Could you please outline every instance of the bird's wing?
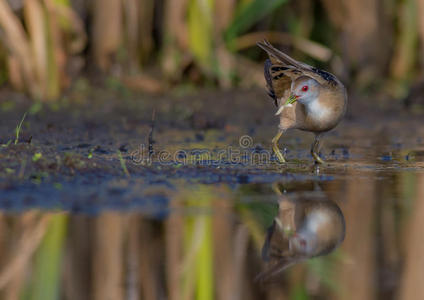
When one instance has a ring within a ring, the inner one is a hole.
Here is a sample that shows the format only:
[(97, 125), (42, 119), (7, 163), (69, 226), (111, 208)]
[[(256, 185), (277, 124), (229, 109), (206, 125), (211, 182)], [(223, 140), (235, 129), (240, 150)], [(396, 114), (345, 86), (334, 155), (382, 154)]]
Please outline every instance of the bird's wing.
[(306, 258), (302, 256), (298, 256), (296, 257), (285, 257), (279, 260), (276, 260), (270, 263), (267, 268), (256, 276), (255, 281), (257, 282), (264, 283), (268, 283), (272, 282), (272, 280), (277, 278), (277, 274), (278, 275), (286, 269), (295, 264), (304, 261)]
[(314, 68), (313, 67), (307, 64), (298, 61), (292, 58), (291, 57), (272, 46), (267, 40), (262, 41), (264, 42), (258, 42), (257, 45), (268, 53), (268, 55), (279, 62), (284, 64), (285, 65), (289, 65), (299, 68), (297, 69), (311, 70)]
[(297, 69), (295, 66), (285, 65), (280, 62), (270, 59), (266, 59), (264, 67), (264, 75), (267, 83), (268, 95), (273, 98), (277, 107), (278, 107), (277, 100), (283, 98), (287, 98), (290, 94), (292, 82), (302, 75), (302, 72)]
[[(278, 79), (282, 78), (284, 82), (275, 85), (282, 85), (285, 89), (287, 86), (288, 77), (292, 80), (295, 80), (297, 77), (304, 76), (310, 77), (314, 79), (322, 85), (327, 86), (336, 86), (338, 82), (335, 76), (325, 71), (316, 68), (309, 65), (305, 63), (300, 62), (294, 59), (272, 46), (267, 40), (257, 43), (257, 45), (268, 53), (270, 60), (265, 63), (265, 75), (267, 82), (269, 88), (270, 84), (274, 84), (274, 80), (272, 76), (269, 80), (267, 77), (267, 73), (266, 69), (270, 69), (276, 66), (282, 66), (285, 68), (289, 68), (290, 72), (296, 76), (288, 76), (283, 78), (283, 76), (276, 78)], [(271, 85), (274, 89), (274, 95), (278, 97), (277, 93), (276, 88)], [(271, 71), (268, 71), (269, 75), (273, 75)], [(271, 90), (270, 94), (272, 94), (272, 88)], [(296, 72), (292, 71), (296, 69)], [(277, 88), (281, 88), (280, 86)]]
[(281, 228), (277, 225), (275, 219), (273, 224), (268, 228), (265, 241), (262, 250), (262, 259), (265, 261), (269, 261), (270, 259), (278, 257), (279, 259), (284, 253), (288, 252), (289, 248), (288, 239), (284, 235), (284, 233)]

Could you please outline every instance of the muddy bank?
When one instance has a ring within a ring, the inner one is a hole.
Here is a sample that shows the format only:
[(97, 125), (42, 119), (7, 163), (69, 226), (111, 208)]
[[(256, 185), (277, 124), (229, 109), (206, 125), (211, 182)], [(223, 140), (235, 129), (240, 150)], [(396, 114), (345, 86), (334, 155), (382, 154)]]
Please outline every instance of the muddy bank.
[[(57, 103), (38, 105), (19, 95), (5, 92), (1, 95), (0, 106), (0, 204), (3, 208), (18, 209), (29, 206), (50, 207), (90, 211), (104, 205), (142, 206), (151, 202), (161, 204), (178, 185), (203, 184), (228, 184), (233, 185), (258, 183), (320, 181), (332, 180), (345, 174), (347, 169), (391, 171), (408, 169), (421, 170), (424, 155), (423, 130), (420, 115), (405, 111), (396, 105), (380, 107), (360, 98), (352, 98), (348, 115), (341, 125), (326, 136), (322, 152), (328, 163), (315, 172), (309, 152), (311, 134), (295, 131), (291, 132), (281, 141), (290, 163), (284, 166), (278, 164), (270, 151), (270, 141), (275, 132), (277, 120), (274, 116), (275, 109), (263, 90), (201, 91), (190, 93), (156, 96), (133, 94), (127, 91), (94, 90), (83, 95), (73, 92)], [(17, 139), (15, 131), (25, 112), (27, 112)], [(152, 133), (152, 113), (155, 111), (153, 135)]]

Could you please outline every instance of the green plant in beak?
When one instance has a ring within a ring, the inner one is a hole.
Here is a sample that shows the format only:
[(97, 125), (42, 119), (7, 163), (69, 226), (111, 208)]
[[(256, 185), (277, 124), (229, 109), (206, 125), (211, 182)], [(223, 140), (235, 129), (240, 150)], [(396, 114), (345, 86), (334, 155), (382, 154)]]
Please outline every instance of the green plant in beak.
[(275, 115), (279, 115), (283, 111), (285, 107), (290, 106), (295, 102), (297, 101), (297, 98), (292, 94), (291, 94), (286, 101), (282, 106), (280, 106)]
[(292, 93), (286, 101), (284, 105), (285, 106), (291, 104), (292, 104), (297, 101), (297, 99)]

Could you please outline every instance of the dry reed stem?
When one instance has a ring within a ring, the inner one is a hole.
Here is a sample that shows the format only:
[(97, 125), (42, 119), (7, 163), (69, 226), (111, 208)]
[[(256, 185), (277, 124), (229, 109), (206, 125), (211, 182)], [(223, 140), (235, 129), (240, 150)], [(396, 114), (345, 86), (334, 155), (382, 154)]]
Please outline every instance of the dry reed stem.
[(398, 80), (404, 80), (410, 77), (415, 65), (416, 57), (416, 49), (418, 38), (418, 28), (417, 24), (418, 20), (417, 9), (415, 0), (409, 0), (402, 2), (398, 14), (399, 23), (400, 25), (399, 32), (391, 64), (391, 75)]
[[(143, 289), (144, 281), (143, 271), (140, 267), (140, 263), (144, 260), (150, 259), (148, 254), (141, 250), (141, 241), (145, 242), (149, 240), (143, 239), (140, 235), (140, 217), (134, 214), (129, 217), (128, 232), (128, 242), (127, 257), (126, 262), (128, 270), (127, 269), (126, 290), (126, 300), (136, 300), (140, 299), (140, 288)], [(148, 297), (144, 297), (141, 299), (156, 299), (156, 297), (150, 297), (153, 295), (148, 295)], [(150, 274), (145, 274), (147, 279), (151, 278)]]
[[(4, 214), (0, 211), (0, 243), (2, 251), (0, 253), (0, 260), (2, 264), (8, 259), (6, 251), (14, 248), (14, 242), (10, 239), (8, 235), (15, 237), (14, 233), (9, 231), (8, 223)], [(11, 300), (19, 300), (25, 277), (25, 272), (21, 271), (21, 272), (16, 273), (10, 281), (5, 287), (2, 294), (2, 299)], [(14, 251), (9, 251), (12, 253)]]
[(21, 64), (19, 60), (16, 56), (10, 54), (7, 58), (7, 62), (8, 78), (9, 81), (13, 87), (15, 89), (19, 91), (24, 91), (25, 89), (25, 84), (23, 76), (21, 69)]
[(236, 0), (215, 0), (214, 13), (215, 17), (214, 18), (214, 27), (217, 33), (222, 34), (227, 28), (230, 24), (233, 19), (236, 5)]
[[(65, 72), (66, 55), (62, 38), (64, 31), (68, 30), (72, 32), (72, 38), (69, 44), (71, 52), (76, 51), (81, 51), (85, 44), (86, 39), (82, 22), (71, 8), (55, 3), (50, 0), (29, 0), (24, 2), (24, 20), (27, 31), (26, 33), (21, 23), (2, 0), (0, 0), (0, 26), (3, 30), (3, 34), (0, 34), (1, 39), (9, 51), (8, 65), (10, 74), (9, 79), (14, 86), (21, 90), (26, 89), (33, 98), (50, 100), (58, 97), (62, 87), (66, 85), (69, 81)], [(59, 26), (58, 18), (64, 18), (72, 25), (65, 30)]]
[(344, 1), (346, 14), (346, 18), (343, 23), (345, 32), (348, 37), (346, 41), (346, 48), (345, 50), (348, 56), (351, 61), (360, 63), (365, 62), (373, 56), (376, 55), (379, 47), (375, 47), (379, 37), (379, 9), (378, 0), (359, 0), (355, 1)]
[(223, 39), (224, 33), (233, 19), (236, 5), (236, 0), (215, 0), (214, 15), (214, 40), (216, 44), (216, 58), (217, 58), (221, 74), (218, 78), (220, 86), (224, 88), (230, 88), (232, 84), (231, 79), (231, 73), (234, 68), (234, 60), (225, 43)]
[(6, 0), (0, 0), (0, 27), (2, 30), (1, 38), (4, 46), (8, 49), (10, 55), (15, 58), (14, 61), (15, 64), (19, 63), (19, 68), (21, 75), (17, 76), (15, 74), (15, 78), (22, 78), (22, 82), (27, 86), (30, 94), (35, 97), (40, 97), (41, 93), (38, 89), (33, 67), (32, 58), (32, 54), (28, 40), (24, 29), (17, 16), (14, 15), (9, 6)]
[(389, 12), (387, 10), (389, 6), (387, 0), (384, 4), (379, 0), (360, 0), (354, 1), (332, 0), (324, 0), (323, 3), (329, 16), (331, 21), (340, 32), (338, 40), (344, 60), (345, 65), (357, 71), (358, 84), (367, 84), (386, 69), (390, 59), (392, 44), (392, 35)]
[(15, 275), (6, 286), (4, 290), (4, 293), (2, 299), (9, 300), (18, 300), (22, 299), (22, 290), (24, 287), (24, 285), (26, 277), (24, 270), (22, 270), (22, 271), (15, 274)]
[(234, 238), (233, 223), (229, 216), (231, 215), (232, 209), (229, 205), (229, 199), (223, 198), (214, 200), (212, 203), (214, 212), (212, 219), (213, 237), (214, 241), (213, 243), (214, 247), (213, 251), (214, 255), (214, 261), (216, 289), (216, 299), (226, 300), (229, 299), (235, 299), (237, 295), (241, 295), (241, 290), (235, 290), (239, 286), (235, 284), (237, 280), (235, 264), (235, 257), (233, 239)]
[(96, 64), (103, 70), (108, 70), (112, 64), (112, 58), (116, 53), (122, 42), (122, 5), (121, 0), (93, 0), (93, 13), (92, 36), (91, 36), (93, 44), (93, 57)]
[(139, 250), (138, 254), (139, 258), (139, 270), (141, 282), (142, 294), (142, 299), (159, 299), (158, 290), (159, 290), (158, 283), (159, 276), (158, 275), (158, 270), (160, 265), (158, 259), (159, 255), (158, 250), (156, 246), (156, 238), (154, 235), (152, 225), (148, 221), (144, 220), (140, 220), (139, 225), (139, 234), (138, 239), (145, 242), (139, 243)]
[(91, 242), (93, 234), (93, 228), (94, 220), (93, 218), (81, 215), (72, 215), (69, 219), (69, 231), (64, 260), (63, 283), (63, 295), (66, 300), (72, 300), (76, 299), (81, 300), (89, 300), (91, 283), (90, 268), (91, 256), (90, 258)]
[(182, 54), (179, 52), (187, 53), (189, 47), (188, 36), (188, 31), (186, 23), (186, 15), (188, 3), (188, 0), (169, 0), (165, 2), (164, 23), (164, 51), (162, 59), (162, 67), (165, 75), (171, 78), (176, 79), (180, 77), (181, 69), (177, 57)]
[(93, 300), (120, 300), (124, 299), (123, 278), (123, 246), (125, 235), (123, 223), (123, 216), (118, 213), (106, 212), (97, 217), (95, 228), (94, 246), (92, 254), (93, 262)]
[(130, 72), (135, 72), (138, 68), (137, 58), (138, 54), (138, 39), (139, 21), (140, 19), (138, 7), (138, 0), (124, 0), (123, 3), (123, 8), (125, 20), (125, 24), (124, 28), (125, 32), (125, 38), (126, 46), (129, 58), (129, 64)]
[(344, 5), (342, 1), (328, 0), (322, 0), (324, 6), (327, 12), (328, 16), (330, 20), (337, 29), (342, 30), (346, 19), (346, 11)]
[(246, 270), (248, 266), (246, 258), (248, 253), (249, 239), (249, 233), (248, 229), (244, 226), (238, 226), (233, 234), (233, 244), (234, 270), (233, 289), (235, 293), (232, 298), (234, 300), (242, 300), (246, 299), (246, 291), (243, 285), (244, 282), (251, 282), (252, 279), (245, 275), (247, 274)]
[(183, 220), (182, 216), (175, 212), (179, 206), (175, 199), (171, 203), (171, 208), (173, 211), (167, 219), (165, 223), (165, 236), (166, 258), (165, 266), (166, 268), (166, 276), (168, 296), (170, 300), (182, 300), (182, 292), (181, 263), (182, 259), (183, 225)]
[(373, 179), (373, 174), (369, 177), (360, 177), (355, 173), (351, 173), (347, 183), (346, 198), (346, 202), (342, 207), (346, 221), (346, 237), (340, 249), (348, 259), (336, 267), (337, 278), (334, 278), (335, 283), (339, 285), (341, 294), (334, 294), (334, 299), (360, 299), (364, 300), (371, 299), (375, 299), (377, 287), (376, 276), (376, 262), (375, 251), (376, 247), (374, 226), (376, 199), (375, 183)]
[(424, 63), (423, 59), (424, 55), (424, 17), (423, 19), (424, 13), (424, 0), (416, 0), (417, 4), (417, 8), (418, 22), (418, 29), (421, 47), (420, 48), (420, 53), (419, 57), (421, 58), (421, 72), (423, 72), (424, 68)]
[[(5, 249), (6, 245), (10, 245), (10, 241), (8, 238), (8, 234), (9, 230), (8, 226), (7, 219), (3, 211), (0, 211), (0, 249)], [(7, 260), (7, 256), (5, 252), (6, 251), (0, 251), (0, 265), (4, 263), (3, 262)]]
[[(47, 33), (46, 31), (47, 27), (44, 9), (39, 0), (28, 0), (24, 2), (24, 18), (28, 32), (28, 36), (32, 52), (33, 64), (37, 83), (42, 90), (46, 88), (48, 80), (47, 75), (48, 67), (47, 62), (48, 53), (47, 44), (48, 46), (47, 37)], [(43, 90), (41, 94), (45, 95), (47, 91)]]
[(83, 21), (81, 19), (72, 8), (65, 6), (56, 4), (54, 7), (54, 12), (58, 19), (62, 18), (68, 21), (70, 27), (65, 29), (70, 31), (72, 38), (68, 43), (67, 52), (71, 54), (76, 54), (81, 53), (84, 49), (87, 43), (87, 36), (84, 25)]
[(43, 0), (46, 10), (48, 43), (48, 82), (46, 86), (46, 92), (45, 94), (46, 100), (52, 100), (57, 99), (60, 95), (61, 88), (69, 83), (68, 75), (64, 72), (67, 60), (67, 56), (65, 52), (63, 38), (58, 18), (53, 0)]
[(26, 215), (29, 217), (20, 219), (22, 223), (22, 234), (19, 240), (16, 248), (20, 249), (13, 252), (14, 254), (6, 266), (0, 271), (0, 289), (2, 289), (16, 276), (21, 276), (21, 272), (25, 269), (36, 250), (41, 242), (46, 230), (48, 223), (50, 219), (50, 215), (42, 215), (38, 217), (37, 214), (30, 213)]
[(154, 21), (153, 18), (154, 17), (155, 1), (153, 0), (144, 0), (141, 2), (139, 2), (139, 10), (138, 39), (139, 59), (141, 62), (145, 62), (149, 56), (149, 55), (153, 48), (153, 35), (152, 37)]
[(424, 174), (417, 174), (416, 190), (416, 194), (414, 206), (407, 229), (404, 231), (407, 235), (406, 246), (406, 254), (405, 263), (401, 279), (400, 291), (399, 292), (398, 299), (406, 300), (419, 299), (424, 295), (424, 286), (421, 281), (424, 277), (424, 261), (423, 257), (424, 249), (424, 240), (422, 236), (422, 231), (424, 227)]
[[(381, 234), (381, 238), (384, 249), (382, 254), (384, 263), (391, 269), (395, 268), (399, 262), (399, 247), (398, 245), (396, 225), (397, 225), (396, 212), (392, 201), (392, 192), (394, 195), (394, 190), (390, 190), (391, 193), (383, 193), (380, 199), (379, 199), (381, 207), (380, 206), (381, 215), (380, 226)], [(386, 187), (386, 184), (384, 183), (382, 188)]]
[(169, 39), (174, 40), (175, 38), (176, 46), (185, 50), (189, 48), (188, 35), (188, 31), (186, 23), (186, 16), (188, 4), (188, 0), (167, 0), (166, 3), (164, 16), (165, 24), (165, 36), (165, 40)]
[(315, 1), (309, 0), (304, 0), (296, 3), (299, 7), (299, 18), (298, 23), (300, 27), (298, 33), (299, 31), (299, 36), (307, 38), (308, 37), (309, 37), (314, 25), (315, 20), (314, 19), (314, 7)]

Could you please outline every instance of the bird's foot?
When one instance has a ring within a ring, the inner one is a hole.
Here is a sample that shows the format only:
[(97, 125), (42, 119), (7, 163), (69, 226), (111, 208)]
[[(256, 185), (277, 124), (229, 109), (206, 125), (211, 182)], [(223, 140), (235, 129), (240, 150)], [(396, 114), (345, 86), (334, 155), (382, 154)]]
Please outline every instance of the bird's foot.
[(281, 163), (285, 163), (287, 162), (280, 150), (279, 150), (277, 146), (275, 146), (274, 145), (273, 150), (280, 164)]
[(315, 152), (313, 152), (311, 153), (314, 159), (316, 164), (323, 164), (326, 162)]
[(280, 164), (281, 163), (286, 163), (286, 160), (283, 155), (279, 149), (278, 144), (278, 142), (280, 138), (283, 133), (284, 132), (280, 130), (277, 134), (272, 140), (272, 147), (273, 151), (275, 154)]

